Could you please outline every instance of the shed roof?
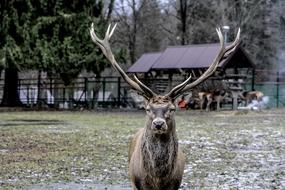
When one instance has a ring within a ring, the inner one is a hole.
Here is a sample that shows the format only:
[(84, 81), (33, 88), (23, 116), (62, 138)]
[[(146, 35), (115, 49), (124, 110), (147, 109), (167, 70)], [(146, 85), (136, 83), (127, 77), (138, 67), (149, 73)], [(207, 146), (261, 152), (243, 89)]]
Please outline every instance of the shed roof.
[(163, 53), (159, 52), (157, 53), (146, 53), (141, 56), (128, 70), (128, 72), (143, 72), (141, 73), (147, 72), (151, 69), (153, 65), (161, 55)]
[[(160, 53), (156, 53), (155, 58), (151, 58), (150, 54), (143, 54), (141, 58), (127, 71), (130, 72), (147, 72), (152, 69), (157, 70), (186, 69), (208, 68), (212, 62), (218, 54), (220, 48), (220, 44), (216, 43), (213, 44), (201, 44), (197, 45), (177, 46), (172, 46), (168, 47), (165, 51)], [(246, 53), (239, 44), (233, 53), (233, 54), (224, 60), (220, 63), (219, 67), (226, 68), (236, 67), (239, 68), (253, 68), (254, 65)]]

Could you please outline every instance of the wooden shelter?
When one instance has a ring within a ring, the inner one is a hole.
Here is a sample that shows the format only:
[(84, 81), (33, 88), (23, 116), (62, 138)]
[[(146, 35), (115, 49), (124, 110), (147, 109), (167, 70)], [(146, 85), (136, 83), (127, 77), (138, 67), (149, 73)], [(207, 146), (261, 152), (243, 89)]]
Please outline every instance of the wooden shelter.
[[(168, 90), (185, 78), (191, 74), (194, 80), (202, 74), (212, 63), (219, 51), (220, 44), (216, 43), (211, 44), (204, 44), (180, 46), (172, 46), (168, 47), (162, 52), (150, 53), (146, 53), (141, 56), (128, 70), (129, 73), (134, 73), (139, 74), (145, 78), (144, 81), (152, 81), (148, 83), (156, 90), (161, 93), (162, 93)], [(238, 92), (243, 90), (242, 84), (247, 80), (250, 79), (251, 85), (253, 90), (255, 65), (251, 60), (246, 52), (240, 43), (231, 55), (222, 61), (214, 75), (209, 79), (216, 80), (228, 80), (229, 89), (233, 92), (233, 96), (236, 96)]]
[[(133, 73), (145, 73), (153, 71), (169, 71), (174, 72), (178, 71), (182, 69), (186, 71), (196, 70), (203, 69), (207, 69), (210, 65), (219, 51), (220, 45), (215, 43), (216, 44), (202, 44), (196, 45), (176, 46), (172, 46), (168, 47), (165, 51), (161, 52), (153, 53), (147, 53), (142, 55), (128, 70), (128, 72)], [(220, 63), (219, 70), (225, 70), (231, 68), (237, 69), (238, 68), (247, 68), (254, 69), (255, 66), (245, 51), (240, 44), (235, 50), (232, 55), (227, 58)]]

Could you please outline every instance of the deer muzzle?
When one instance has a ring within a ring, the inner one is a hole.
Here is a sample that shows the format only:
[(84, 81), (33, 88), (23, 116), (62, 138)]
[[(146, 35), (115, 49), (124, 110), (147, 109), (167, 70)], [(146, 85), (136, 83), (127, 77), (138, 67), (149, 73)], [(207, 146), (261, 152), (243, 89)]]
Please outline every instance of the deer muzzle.
[(166, 132), (168, 128), (166, 123), (165, 119), (161, 118), (155, 118), (152, 122), (152, 130), (156, 133), (161, 134)]

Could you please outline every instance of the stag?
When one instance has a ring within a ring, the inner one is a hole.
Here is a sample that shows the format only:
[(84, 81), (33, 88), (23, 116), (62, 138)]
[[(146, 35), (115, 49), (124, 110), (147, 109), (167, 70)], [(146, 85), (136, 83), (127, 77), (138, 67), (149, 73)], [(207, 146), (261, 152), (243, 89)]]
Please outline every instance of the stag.
[(146, 126), (138, 131), (134, 136), (131, 142), (129, 150), (129, 172), (132, 184), (134, 190), (177, 190), (180, 186), (184, 170), (185, 162), (185, 157), (178, 144), (178, 140), (176, 132), (175, 117), (175, 113), (176, 107), (174, 102), (177, 97), (193, 88), (204, 81), (213, 74), (222, 60), (234, 51), (239, 42), (240, 29), (235, 40), (231, 45), (225, 47), (224, 40), (221, 30), (218, 27), (217, 31), (220, 41), (220, 49), (216, 57), (210, 67), (196, 80), (189, 84), (191, 76), (183, 82), (172, 89), (171, 91), (164, 95), (157, 94), (145, 85), (134, 75), (133, 79), (128, 76), (119, 65), (115, 59), (111, 49), (109, 41), (115, 29), (116, 25), (110, 30), (110, 24), (103, 39), (99, 39), (95, 33), (93, 23), (90, 29), (91, 40), (100, 47), (103, 53), (112, 65), (119, 73), (124, 80), (136, 91), (144, 97), (146, 101), (146, 113), (147, 117), (146, 122)]

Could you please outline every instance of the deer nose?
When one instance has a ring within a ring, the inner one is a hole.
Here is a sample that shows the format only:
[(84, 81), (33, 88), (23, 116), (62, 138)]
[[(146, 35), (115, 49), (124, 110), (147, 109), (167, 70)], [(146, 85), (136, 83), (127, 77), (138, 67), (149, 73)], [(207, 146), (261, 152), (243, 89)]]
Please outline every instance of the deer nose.
[(156, 129), (160, 130), (165, 123), (165, 121), (161, 119), (157, 119), (153, 121), (153, 125), (154, 125)]

